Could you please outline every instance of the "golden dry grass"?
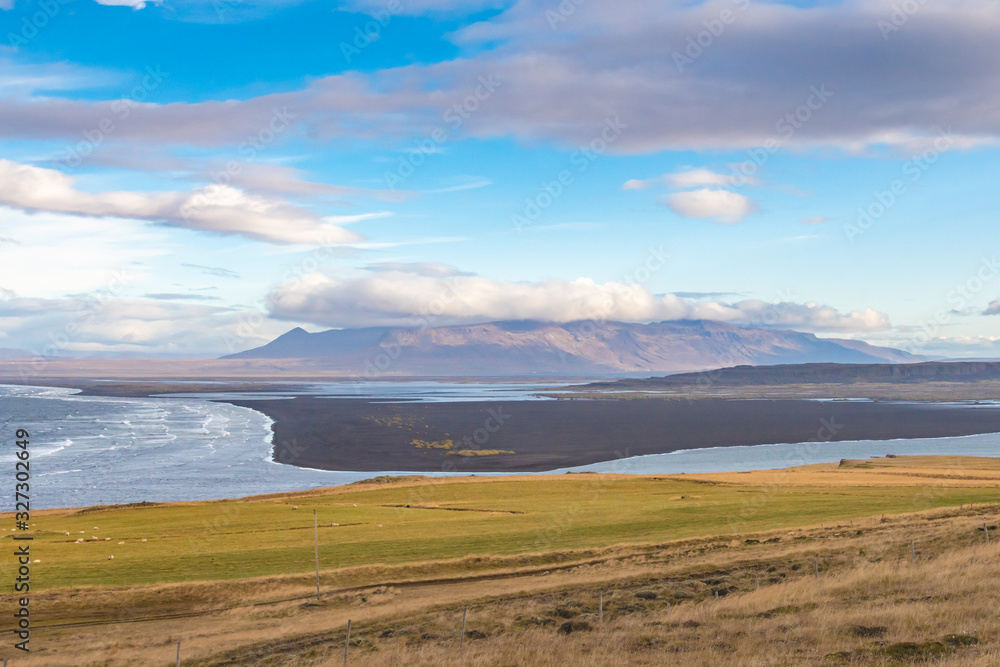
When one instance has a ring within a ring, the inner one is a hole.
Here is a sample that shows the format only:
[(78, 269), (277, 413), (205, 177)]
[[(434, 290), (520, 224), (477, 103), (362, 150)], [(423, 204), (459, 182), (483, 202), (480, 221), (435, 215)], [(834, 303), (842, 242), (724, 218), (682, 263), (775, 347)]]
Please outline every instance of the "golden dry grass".
[[(508, 504), (519, 513), (435, 512), (468, 527), (524, 521), (558, 499), (553, 490), (594, 480), (607, 501), (585, 512), (624, 511), (606, 521), (633, 521), (643, 504), (675, 508), (658, 515), (665, 522), (712, 525), (712, 532), (645, 531), (650, 538), (615, 543), (597, 518), (584, 513), (572, 516), (587, 525), (587, 546), (569, 545), (536, 552), (517, 550), (431, 559), (401, 559), (378, 533), (366, 564), (323, 570), (323, 599), (316, 601), (313, 575), (307, 572), (220, 580), (135, 585), (59, 586), (32, 593), (33, 654), (17, 657), (16, 665), (170, 665), (179, 640), (186, 665), (340, 665), (343, 659), (343, 634), (348, 618), (353, 621), (350, 665), (604, 665), (627, 664), (729, 665), (891, 664), (892, 652), (910, 653), (902, 662), (932, 661), (944, 665), (999, 665), (1000, 533), (986, 546), (982, 524), (997, 528), (1000, 508), (988, 502), (946, 504), (956, 491), (995, 500), (1000, 483), (1000, 462), (990, 459), (921, 458), (855, 461), (774, 472), (666, 477), (571, 476), (519, 479), (458, 479), (444, 483), (415, 478), (252, 499), (238, 521), (273, 523), (271, 502), (298, 517), (292, 506), (319, 499), (363, 514), (416, 491), (431, 508), (480, 507), (486, 498)], [(94, 525), (155, 512), (159, 522), (224, 507), (227, 503), (183, 503), (160, 507), (38, 514), (39, 521), (82, 520)], [(742, 506), (748, 513), (738, 521), (709, 520), (708, 509), (726, 512)], [(468, 640), (461, 651), (455, 643), (463, 609), (469, 608)], [(895, 504), (897, 490), (908, 500), (883, 516), (872, 498)], [(948, 645), (946, 635), (974, 636), (975, 645)], [(530, 508), (526, 514), (512, 499), (533, 489), (542, 496), (516, 499)], [(854, 494), (869, 494), (858, 507), (842, 500)], [(590, 625), (570, 633), (558, 632), (565, 623)], [(219, 528), (245, 536), (243, 524)], [(0, 596), (4, 609), (14, 606), (11, 594)], [(932, 508), (899, 515), (899, 507)], [(604, 621), (595, 618), (603, 595)], [(828, 508), (816, 514), (807, 503)]]
[[(157, 585), (136, 590), (82, 589), (44, 593), (34, 601), (41, 620), (49, 609), (97, 603), (117, 611), (117, 622), (155, 612), (233, 608), (202, 616), (73, 628), (36, 628), (33, 640), (40, 649), (17, 665), (103, 665), (166, 664), (180, 639), (187, 665), (341, 665), (346, 619), (354, 620), (350, 665), (416, 664), (537, 665), (574, 664), (784, 665), (829, 664), (826, 655), (847, 651), (856, 664), (889, 664), (874, 642), (926, 644), (956, 633), (976, 637), (976, 646), (949, 649), (940, 664), (995, 664), (1000, 628), (994, 612), (1000, 593), (1000, 544), (985, 545), (980, 525), (998, 521), (993, 507), (968, 510), (942, 510), (833, 525), (823, 528), (697, 539), (643, 547), (614, 547), (585, 561), (547, 568), (494, 569), (491, 575), (430, 576), (401, 568), (361, 568), (352, 575), (362, 588), (327, 593), (319, 604), (314, 599), (258, 604), (310, 594), (309, 581), (290, 577), (250, 582)], [(469, 610), (469, 639), (460, 653), (455, 643), (463, 608)], [(587, 622), (592, 630), (559, 635), (561, 623)], [(880, 637), (856, 637), (852, 626), (887, 628)], [(599, 596), (603, 594), (605, 622), (595, 619)], [(910, 563), (910, 540), (915, 540), (917, 563)], [(813, 577), (814, 557), (819, 559), (820, 578)]]

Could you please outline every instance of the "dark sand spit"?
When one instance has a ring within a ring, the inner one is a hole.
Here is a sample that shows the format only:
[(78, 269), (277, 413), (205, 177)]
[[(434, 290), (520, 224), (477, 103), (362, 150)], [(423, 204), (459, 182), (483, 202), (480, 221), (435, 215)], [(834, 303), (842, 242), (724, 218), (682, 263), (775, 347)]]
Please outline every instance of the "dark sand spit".
[[(1000, 407), (926, 403), (826, 402), (799, 400), (586, 400), (381, 404), (362, 399), (328, 399), (302, 396), (287, 400), (231, 402), (263, 412), (274, 420), (275, 460), (293, 465), (341, 471), (378, 471), (537, 472), (640, 455), (666, 453), (684, 449), (762, 444), (956, 436), (1000, 432)], [(511, 451), (515, 453), (483, 456), (461, 456), (454, 452), (474, 449)], [(451, 449), (419, 448), (414, 441), (443, 445), (448, 439), (454, 443)], [(886, 443), (886, 453), (905, 454), (897, 443)]]

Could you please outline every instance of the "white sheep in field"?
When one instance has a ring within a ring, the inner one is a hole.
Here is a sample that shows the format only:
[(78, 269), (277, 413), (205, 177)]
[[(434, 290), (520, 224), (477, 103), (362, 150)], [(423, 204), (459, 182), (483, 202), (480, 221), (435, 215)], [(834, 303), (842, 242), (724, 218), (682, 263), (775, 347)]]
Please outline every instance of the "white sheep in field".
[(95, 536), (91, 536), (91, 540), (93, 540), (95, 541), (99, 539), (99, 538)]
[(110, 541), (110, 539), (112, 538), (108, 537), (103, 541)]
[(145, 543), (147, 541), (144, 537), (141, 541), (143, 543)]
[(298, 508), (298, 506), (293, 506), (292, 508), (293, 510), (297, 510)]
[(79, 544), (83, 542), (84, 540), (81, 538), (80, 538), (75, 541), (75, 544)]
[(112, 556), (111, 554), (108, 558), (108, 560), (113, 560), (114, 558), (113, 554)]
[(118, 541), (118, 545), (124, 545), (125, 543), (124, 541), (120, 541), (119, 543)]
[(65, 532), (66, 537), (67, 536), (70, 536), (70, 533), (69, 532)]
[(37, 559), (33, 560), (33, 563), (40, 563), (41, 561), (40, 559)]

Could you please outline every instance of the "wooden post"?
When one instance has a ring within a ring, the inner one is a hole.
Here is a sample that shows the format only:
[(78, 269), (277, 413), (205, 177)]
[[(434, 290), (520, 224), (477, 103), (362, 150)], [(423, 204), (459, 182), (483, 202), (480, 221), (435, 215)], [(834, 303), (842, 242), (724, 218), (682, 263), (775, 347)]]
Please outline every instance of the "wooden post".
[(814, 573), (816, 578), (818, 579), (818, 557), (814, 557)]
[(348, 651), (350, 643), (351, 621), (352, 620), (348, 619), (346, 632), (343, 663), (346, 667), (348, 659)]
[[(176, 657), (176, 667), (180, 667), (181, 663), (180, 652), (181, 646), (181, 642), (179, 641), (177, 642)], [(5, 667), (6, 667), (6, 660), (5, 662)]]
[(759, 574), (755, 574), (755, 589), (759, 591), (760, 586), (759, 581)]
[(984, 523), (984, 531), (986, 543), (987, 544), (991, 543), (990, 542), (988, 531), (988, 527), (985, 521)]
[(602, 591), (599, 595), (599, 622), (603, 622), (603, 594)]
[(465, 608), (463, 612), (463, 616), (461, 633), (460, 638), (460, 650), (464, 645), (464, 636), (466, 628), (467, 608)]
[(314, 510), (314, 546), (315, 556), (316, 578), (316, 590), (317, 600), (320, 600), (320, 584), (319, 569), (318, 546), (318, 519), (316, 510)]
[(718, 601), (719, 599), (719, 593), (717, 589), (715, 592), (715, 600)]

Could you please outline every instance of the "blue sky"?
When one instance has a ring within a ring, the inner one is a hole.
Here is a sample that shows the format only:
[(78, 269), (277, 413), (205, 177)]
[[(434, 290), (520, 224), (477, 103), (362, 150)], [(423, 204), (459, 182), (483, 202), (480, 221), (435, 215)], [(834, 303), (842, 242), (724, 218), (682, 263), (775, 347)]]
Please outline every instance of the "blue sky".
[(253, 347), (291, 328), (464, 323), (500, 319), (717, 319), (740, 325), (781, 327), (896, 346), (927, 355), (994, 358), (1000, 350), (1000, 233), (995, 222), (1000, 96), (1000, 6), (985, 0), (938, 2), (637, 1), (626, 5), (582, 1), (266, 1), (0, 0), (0, 347), (70, 355), (210, 356)]

